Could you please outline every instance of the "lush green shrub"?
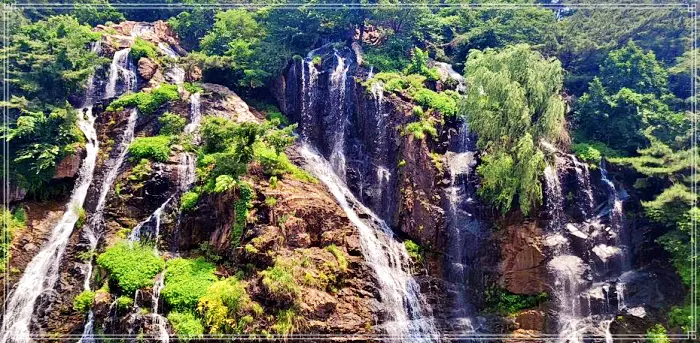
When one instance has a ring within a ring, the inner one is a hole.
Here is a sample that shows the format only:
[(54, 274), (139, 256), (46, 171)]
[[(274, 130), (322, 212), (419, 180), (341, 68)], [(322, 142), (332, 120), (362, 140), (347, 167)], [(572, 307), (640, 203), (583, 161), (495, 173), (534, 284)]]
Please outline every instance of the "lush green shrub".
[(187, 341), (191, 338), (196, 338), (202, 336), (204, 332), (204, 328), (200, 320), (192, 313), (188, 311), (182, 312), (173, 311), (167, 314), (168, 322), (172, 325), (173, 329), (177, 335), (179, 340)]
[(77, 209), (78, 214), (78, 218), (75, 225), (78, 229), (82, 228), (85, 223), (87, 219), (87, 213), (85, 209), (81, 207)]
[(431, 136), (436, 139), (438, 136), (437, 130), (434, 126), (430, 120), (425, 119), (420, 121), (407, 124), (402, 134), (406, 135), (410, 134), (416, 139), (421, 140), (425, 138), (426, 134)]
[(419, 89), (414, 95), (414, 101), (419, 104), (427, 108), (431, 108), (437, 111), (444, 116), (449, 117), (455, 116), (457, 111), (457, 103), (453, 97), (445, 93), (437, 93), (428, 89)]
[(106, 249), (106, 251), (98, 256), (97, 263), (100, 267), (105, 269), (110, 274), (110, 280), (116, 283), (123, 292), (128, 295), (133, 295), (137, 289), (147, 287), (153, 285), (153, 278), (164, 268), (164, 262), (162, 258), (156, 255), (152, 247), (135, 244), (131, 245), (125, 242), (117, 242), (116, 244)]
[(0, 239), (0, 272), (4, 272), (9, 262), (10, 254), (10, 247), (14, 236), (19, 230), (23, 230), (25, 227), (26, 215), (23, 208), (20, 207), (13, 213), (4, 207), (0, 207), (0, 233), (4, 239)]
[(138, 137), (129, 145), (129, 151), (132, 159), (151, 159), (155, 161), (164, 162), (168, 160), (170, 153), (170, 147), (171, 139), (167, 136), (154, 136), (152, 137)]
[(144, 57), (148, 58), (152, 60), (156, 60), (157, 56), (157, 49), (154, 44), (139, 37), (137, 37), (131, 47), (130, 56), (134, 61), (138, 61), (140, 58)]
[(109, 111), (118, 111), (122, 110), (126, 107), (136, 107), (141, 115), (150, 115), (160, 108), (161, 106), (169, 101), (176, 101), (179, 97), (177, 85), (163, 84), (149, 92), (144, 91), (136, 93), (128, 93), (113, 101), (106, 109)]
[(85, 290), (75, 297), (73, 301), (73, 310), (83, 313), (87, 313), (91, 308), (94, 302), (95, 292), (89, 291), (90, 290)]
[(425, 76), (428, 80), (435, 81), (440, 79), (439, 74), (435, 68), (429, 68), (427, 64), (428, 62), (428, 52), (416, 47), (413, 51), (413, 55), (412, 55), (409, 63), (403, 73), (407, 75), (412, 74), (417, 74)]
[(486, 310), (489, 312), (497, 313), (501, 315), (510, 315), (518, 313), (520, 311), (538, 306), (539, 304), (548, 300), (549, 296), (545, 293), (541, 293), (537, 295), (524, 295), (511, 293), (506, 290), (499, 287), (486, 288), (485, 295), (485, 302)]
[(289, 261), (287, 261), (283, 258), (277, 258), (273, 267), (271, 267), (266, 270), (259, 272), (259, 274), (262, 278), (262, 282), (265, 289), (273, 299), (283, 302), (295, 302), (301, 294), (301, 290), (294, 277), (293, 271), (294, 265)]
[(423, 253), (422, 249), (418, 244), (411, 240), (405, 240), (404, 243), (406, 249), (408, 254), (414, 262), (418, 263), (422, 263), (423, 259)]
[(132, 307), (134, 302), (132, 298), (128, 296), (123, 295), (118, 297), (116, 301), (117, 309), (121, 311), (123, 311), (127, 310)]
[(199, 200), (200, 195), (198, 192), (194, 191), (187, 191), (181, 196), (181, 200), (180, 209), (183, 212), (189, 212), (195, 209), (196, 206)]
[(284, 152), (277, 153), (274, 149), (261, 142), (254, 144), (254, 154), (255, 160), (259, 161), (266, 175), (275, 176), (289, 175), (298, 180), (309, 182), (317, 182), (315, 178), (307, 172), (292, 163)]
[(200, 93), (204, 91), (204, 89), (199, 85), (195, 83), (187, 82), (185, 82), (183, 86), (185, 90), (189, 93)]
[(660, 324), (655, 324), (654, 326), (647, 330), (646, 341), (649, 343), (669, 343), (672, 341), (668, 337), (666, 329)]
[(215, 180), (215, 186), (213, 190), (214, 193), (223, 193), (228, 191), (234, 188), (237, 184), (236, 180), (232, 177), (229, 175), (219, 175)]
[(166, 112), (159, 118), (159, 122), (161, 126), (160, 131), (159, 130), (160, 135), (179, 135), (183, 130), (186, 125), (186, 119), (179, 115), (174, 113)]
[(258, 316), (262, 314), (262, 307), (258, 304), (252, 301), (246, 291), (246, 287), (245, 283), (240, 281), (237, 278), (233, 277), (213, 283), (209, 288), (205, 290), (205, 294), (199, 299), (197, 310), (202, 317), (205, 325), (211, 334), (222, 334), (243, 333), (251, 323), (254, 316)]
[(165, 282), (165, 286), (162, 291), (163, 299), (173, 308), (180, 311), (195, 309), (199, 298), (204, 295), (208, 287), (218, 279), (215, 274), (215, 266), (211, 263), (207, 262), (203, 257), (195, 259), (176, 258), (170, 260), (166, 263)]

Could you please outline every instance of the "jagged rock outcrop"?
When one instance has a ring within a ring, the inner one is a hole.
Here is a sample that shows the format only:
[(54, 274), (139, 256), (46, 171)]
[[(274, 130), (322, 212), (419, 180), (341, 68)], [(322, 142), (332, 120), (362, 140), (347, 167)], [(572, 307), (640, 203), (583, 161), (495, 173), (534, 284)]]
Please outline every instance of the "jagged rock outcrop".
[(500, 241), (500, 246), (502, 259), (500, 265), (502, 277), (501, 281), (505, 289), (513, 293), (520, 294), (533, 295), (547, 291), (546, 281), (547, 277), (545, 248), (542, 241), (543, 231), (535, 222), (527, 222), (520, 224), (515, 224), (504, 229)]

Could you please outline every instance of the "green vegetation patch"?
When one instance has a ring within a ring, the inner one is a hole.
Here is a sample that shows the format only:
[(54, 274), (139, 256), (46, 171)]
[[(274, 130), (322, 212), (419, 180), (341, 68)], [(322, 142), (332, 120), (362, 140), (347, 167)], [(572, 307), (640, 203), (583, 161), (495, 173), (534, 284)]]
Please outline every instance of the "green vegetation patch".
[(157, 52), (157, 48), (154, 44), (139, 37), (137, 37), (131, 47), (130, 56), (134, 61), (138, 61), (140, 58), (145, 57), (150, 59), (156, 62), (158, 56)]
[(150, 137), (138, 137), (129, 145), (129, 151), (132, 159), (148, 159), (161, 162), (165, 162), (168, 160), (170, 153), (171, 138), (167, 136), (154, 136)]
[(97, 257), (97, 264), (109, 273), (111, 281), (115, 282), (124, 293), (133, 296), (136, 290), (153, 285), (153, 278), (164, 268), (164, 260), (154, 253), (153, 247), (145, 246), (135, 243), (132, 245), (126, 242), (118, 242)]
[(91, 308), (94, 302), (95, 292), (90, 291), (86, 290), (76, 296), (73, 301), (73, 310), (83, 313), (87, 313)]
[(423, 251), (422, 247), (413, 241), (408, 239), (404, 241), (405, 249), (406, 247), (407, 252), (413, 261), (417, 263), (422, 263), (423, 259)]
[(180, 115), (168, 112), (166, 112), (158, 119), (161, 126), (159, 131), (160, 135), (170, 136), (173, 135), (179, 135), (183, 130), (186, 125), (186, 119)]
[(202, 336), (204, 332), (204, 327), (201, 322), (193, 313), (188, 311), (184, 312), (173, 311), (167, 314), (168, 322), (172, 325), (173, 329), (177, 335), (179, 340), (188, 341), (193, 338), (196, 338)]
[(499, 287), (486, 288), (485, 295), (486, 296), (485, 303), (486, 311), (503, 315), (513, 315), (523, 310), (533, 308), (548, 300), (549, 297), (547, 293), (541, 293), (537, 295), (524, 295), (511, 293), (504, 289)]
[(151, 115), (163, 105), (170, 101), (174, 101), (179, 99), (177, 85), (163, 84), (149, 92), (143, 91), (136, 93), (130, 93), (122, 95), (111, 103), (106, 109), (108, 111), (120, 111), (127, 107), (136, 107), (141, 115)]
[(213, 283), (199, 300), (197, 310), (202, 318), (205, 325), (211, 334), (222, 334), (243, 333), (252, 322), (254, 317), (262, 315), (263, 311), (262, 306), (251, 300), (246, 290), (246, 284), (234, 277)]
[(163, 299), (173, 308), (179, 311), (194, 310), (200, 297), (204, 295), (208, 287), (218, 279), (215, 274), (215, 266), (201, 257), (196, 259), (177, 258), (170, 260), (166, 263), (165, 282), (165, 286), (162, 291)]
[(4, 207), (0, 208), (0, 232), (5, 239), (0, 240), (0, 272), (4, 272), (11, 256), (10, 251), (11, 244), (14, 236), (17, 232), (24, 229), (26, 225), (26, 213), (22, 207), (17, 208), (13, 213)]

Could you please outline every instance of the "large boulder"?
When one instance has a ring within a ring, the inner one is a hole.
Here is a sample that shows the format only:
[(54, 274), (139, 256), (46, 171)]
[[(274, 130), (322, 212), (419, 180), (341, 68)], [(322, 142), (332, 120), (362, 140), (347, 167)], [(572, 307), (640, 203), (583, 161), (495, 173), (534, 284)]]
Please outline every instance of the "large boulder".
[(138, 72), (141, 77), (146, 80), (150, 80), (155, 74), (158, 69), (158, 64), (146, 57), (141, 57), (138, 62)]

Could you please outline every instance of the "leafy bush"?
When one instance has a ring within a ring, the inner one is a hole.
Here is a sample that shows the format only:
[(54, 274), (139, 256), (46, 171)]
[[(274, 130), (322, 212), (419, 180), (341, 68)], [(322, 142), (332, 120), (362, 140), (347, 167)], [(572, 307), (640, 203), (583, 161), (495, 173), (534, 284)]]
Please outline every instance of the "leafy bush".
[(73, 310), (83, 313), (87, 313), (91, 308), (94, 302), (95, 292), (89, 291), (90, 290), (85, 290), (75, 297), (73, 301)]
[(258, 316), (262, 314), (262, 307), (258, 304), (252, 301), (246, 291), (245, 283), (234, 277), (213, 283), (199, 300), (197, 309), (210, 333), (215, 334), (222, 334), (243, 333), (252, 321), (253, 315)]
[(159, 133), (166, 136), (173, 135), (179, 135), (183, 130), (186, 125), (186, 119), (177, 114), (166, 112), (159, 118), (159, 122), (161, 126)]
[(440, 79), (439, 74), (435, 68), (429, 68), (427, 64), (428, 62), (428, 52), (416, 47), (413, 51), (413, 55), (411, 58), (409, 63), (404, 71), (404, 74), (417, 74), (425, 76), (428, 80), (435, 81)]
[(139, 37), (137, 37), (131, 47), (130, 56), (134, 61), (138, 61), (140, 58), (144, 57), (148, 58), (152, 60), (156, 60), (157, 56), (157, 49), (154, 44)]
[(141, 115), (150, 115), (160, 108), (161, 106), (169, 101), (176, 101), (179, 97), (177, 85), (163, 84), (149, 92), (144, 91), (136, 93), (128, 93), (121, 96), (117, 99), (111, 102), (106, 109), (108, 111), (120, 111), (127, 107), (136, 107)]
[(667, 330), (660, 324), (656, 324), (647, 330), (646, 341), (650, 343), (670, 343), (671, 341), (667, 335)]
[(293, 270), (293, 264), (281, 258), (277, 258), (273, 267), (271, 267), (266, 270), (259, 272), (259, 274), (262, 278), (262, 282), (265, 289), (272, 298), (284, 303), (294, 303), (301, 294), (301, 290), (294, 277)]
[(155, 254), (152, 247), (135, 244), (131, 245), (125, 242), (117, 242), (116, 244), (106, 249), (106, 251), (98, 256), (97, 263), (100, 267), (105, 269), (110, 275), (110, 281), (115, 282), (124, 293), (129, 295), (133, 295), (137, 289), (147, 287), (153, 285), (153, 278), (163, 269), (164, 265), (163, 259)]
[(218, 279), (215, 274), (215, 266), (211, 263), (207, 262), (203, 257), (195, 259), (176, 258), (170, 260), (166, 263), (165, 286), (162, 291), (163, 300), (173, 308), (179, 311), (192, 310), (196, 309), (197, 303), (199, 298), (204, 295), (208, 287)]
[(19, 230), (23, 230), (25, 227), (26, 215), (23, 208), (16, 209), (14, 213), (12, 213), (4, 207), (0, 207), (0, 233), (4, 239), (0, 239), (0, 272), (4, 272), (9, 261), (10, 255), (10, 247), (14, 236)]
[(524, 295), (511, 293), (506, 290), (499, 287), (486, 288), (485, 294), (486, 310), (489, 312), (497, 313), (503, 315), (510, 315), (515, 314), (522, 310), (532, 308), (537, 306), (541, 303), (547, 301), (549, 297), (547, 293), (541, 293), (537, 295)]
[(195, 209), (196, 206), (199, 200), (200, 195), (198, 192), (194, 191), (187, 191), (181, 196), (181, 200), (180, 209), (183, 212), (189, 212)]
[(428, 89), (419, 89), (414, 95), (415, 102), (425, 107), (434, 109), (444, 116), (451, 117), (455, 116), (457, 111), (457, 103), (453, 97), (445, 93), (437, 93)]
[(200, 93), (204, 91), (204, 89), (199, 85), (195, 83), (187, 82), (185, 82), (183, 86), (185, 90), (189, 93)]
[(165, 162), (168, 160), (170, 153), (170, 145), (171, 141), (170, 137), (164, 136), (154, 136), (152, 137), (138, 137), (129, 145), (129, 152), (134, 160), (137, 159), (150, 159), (161, 162)]
[(172, 325), (173, 329), (177, 335), (179, 340), (187, 341), (191, 338), (196, 338), (202, 336), (204, 332), (204, 328), (200, 320), (192, 313), (188, 311), (184, 312), (173, 311), (167, 314), (168, 322)]
[(418, 244), (411, 240), (405, 240), (404, 243), (406, 249), (408, 254), (414, 262), (418, 263), (422, 263), (423, 259), (423, 253), (422, 249)]
[(82, 228), (85, 223), (87, 219), (87, 214), (85, 209), (81, 207), (77, 209), (78, 214), (78, 218), (75, 225), (78, 229)]
[(404, 135), (410, 134), (416, 139), (421, 140), (425, 138), (426, 134), (431, 136), (436, 139), (438, 136), (437, 130), (429, 119), (425, 119), (420, 121), (407, 124), (403, 132)]
[(123, 311), (128, 309), (132, 307), (134, 302), (132, 298), (128, 296), (123, 295), (118, 297), (116, 301), (116, 305), (118, 310)]
[(254, 194), (253, 188), (247, 182), (243, 182), (239, 184), (238, 197), (234, 204), (235, 218), (231, 234), (231, 243), (234, 248), (240, 246), (241, 239), (248, 219), (248, 210), (253, 207), (252, 201)]

